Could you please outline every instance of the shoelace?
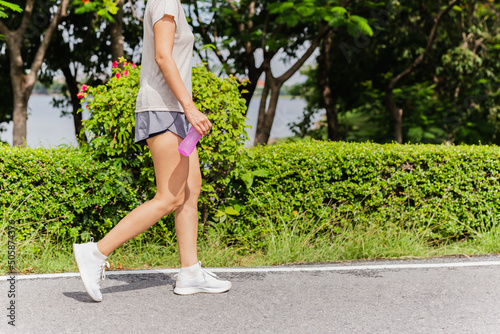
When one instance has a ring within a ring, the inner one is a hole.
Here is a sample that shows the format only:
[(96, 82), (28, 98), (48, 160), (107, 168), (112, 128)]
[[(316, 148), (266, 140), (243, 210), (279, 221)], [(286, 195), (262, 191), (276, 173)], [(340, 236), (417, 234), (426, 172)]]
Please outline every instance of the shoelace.
[(100, 277), (101, 275), (101, 280), (105, 280), (106, 275), (105, 274), (105, 267), (110, 268), (110, 265), (108, 261), (106, 261), (101, 264), (101, 272)]
[[(211, 277), (217, 278), (218, 276), (214, 273), (210, 271), (203, 269), (199, 270), (205, 279), (206, 275), (213, 276)], [(178, 279), (177, 278), (179, 277), (180, 273), (176, 274), (175, 273), (174, 278)]]
[(217, 278), (217, 275), (216, 274), (212, 272), (207, 270), (201, 269), (201, 272), (205, 279), (206, 274), (207, 275), (212, 276), (212, 277)]

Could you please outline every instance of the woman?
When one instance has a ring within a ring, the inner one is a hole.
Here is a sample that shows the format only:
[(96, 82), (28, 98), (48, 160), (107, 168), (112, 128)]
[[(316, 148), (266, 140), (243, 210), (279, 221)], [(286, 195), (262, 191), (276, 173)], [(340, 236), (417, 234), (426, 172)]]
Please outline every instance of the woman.
[(135, 142), (149, 147), (152, 155), (156, 179), (157, 191), (153, 199), (136, 208), (125, 217), (100, 241), (73, 245), (74, 255), (86, 290), (95, 301), (101, 301), (102, 297), (99, 287), (99, 281), (105, 270), (107, 256), (118, 247), (146, 230), (167, 214), (175, 211), (175, 226), (180, 256), (181, 268), (177, 277), (174, 294), (191, 294), (200, 292), (219, 293), (227, 291), (232, 287), (230, 282), (216, 279), (215, 275), (202, 269), (197, 257), (197, 241), (198, 219), (197, 203), (202, 181), (198, 156), (196, 149), (188, 158), (178, 153), (178, 146), (187, 133), (188, 122), (202, 135), (206, 135), (212, 126), (208, 118), (195, 107), (191, 95), (191, 81), (192, 55), (194, 38), (179, 0), (148, 0), (144, 17), (144, 33), (140, 85), (136, 107), (136, 119)]

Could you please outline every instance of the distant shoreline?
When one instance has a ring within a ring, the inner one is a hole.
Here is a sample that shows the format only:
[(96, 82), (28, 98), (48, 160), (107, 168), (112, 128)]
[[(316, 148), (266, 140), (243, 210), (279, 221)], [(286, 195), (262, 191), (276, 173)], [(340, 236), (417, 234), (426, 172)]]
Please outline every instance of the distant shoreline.
[(31, 96), (46, 96), (59, 97), (63, 96), (62, 94), (58, 94), (54, 93), (53, 94), (49, 93), (32, 93)]
[[(47, 96), (58, 97), (62, 97), (63, 95), (59, 93), (43, 93), (35, 92), (37, 93), (32, 93), (31, 96)], [(280, 94), (279, 99), (301, 99), (301, 97), (294, 96), (290, 95), (281, 95)], [(263, 96), (261, 95), (255, 95), (251, 98), (259, 99)], [(270, 98), (269, 96), (268, 99)]]

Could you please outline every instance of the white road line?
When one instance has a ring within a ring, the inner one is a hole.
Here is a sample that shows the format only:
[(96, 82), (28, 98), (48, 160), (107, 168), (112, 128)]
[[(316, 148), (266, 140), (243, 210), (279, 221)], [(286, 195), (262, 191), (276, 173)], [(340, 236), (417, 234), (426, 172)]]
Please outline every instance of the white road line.
[[(324, 271), (342, 271), (365, 270), (380, 270), (403, 269), (447, 268), (466, 267), (500, 266), (500, 261), (483, 261), (479, 262), (463, 262), (441, 263), (423, 263), (393, 264), (371, 265), (354, 265), (318, 266), (274, 267), (247, 267), (225, 268), (204, 268), (210, 271), (218, 273), (255, 273), (262, 272), (266, 273), (281, 272), (301, 272)], [(179, 269), (144, 269), (141, 270), (106, 271), (106, 275), (123, 275), (146, 274), (154, 274), (158, 273), (169, 274), (174, 274), (178, 273)], [(16, 280), (33, 279), (61, 278), (70, 277), (79, 277), (79, 273), (57, 273), (53, 274), (38, 274), (18, 275), (14, 276)], [(0, 276), (0, 281), (5, 281), (13, 276)]]

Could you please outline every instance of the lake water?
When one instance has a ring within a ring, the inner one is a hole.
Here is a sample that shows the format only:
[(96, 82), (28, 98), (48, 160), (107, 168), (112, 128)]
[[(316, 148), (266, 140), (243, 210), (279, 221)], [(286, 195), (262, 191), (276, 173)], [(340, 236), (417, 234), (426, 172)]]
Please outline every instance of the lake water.
[[(28, 103), (27, 140), (28, 146), (33, 148), (38, 147), (56, 147), (61, 144), (66, 145), (76, 146), (77, 142), (75, 136), (73, 121), (71, 116), (60, 117), (61, 113), (58, 109), (53, 108), (51, 104), (52, 97), (45, 95), (32, 95)], [(306, 101), (299, 99), (295, 99), (281, 98), (278, 103), (277, 110), (271, 133), (271, 138), (281, 138), (293, 135), (289, 128), (288, 124), (301, 119), (303, 110), (306, 105)], [(247, 131), (251, 141), (246, 143), (248, 147), (253, 143), (257, 121), (258, 114), (259, 98), (256, 98), (251, 101), (247, 115), (248, 118), (247, 123), (253, 127)], [(6, 131), (0, 132), (0, 139), (7, 142), (12, 146), (12, 136), (13, 122), (0, 124)], [(84, 113), (84, 118), (88, 117)], [(317, 116), (318, 121), (321, 116)]]

